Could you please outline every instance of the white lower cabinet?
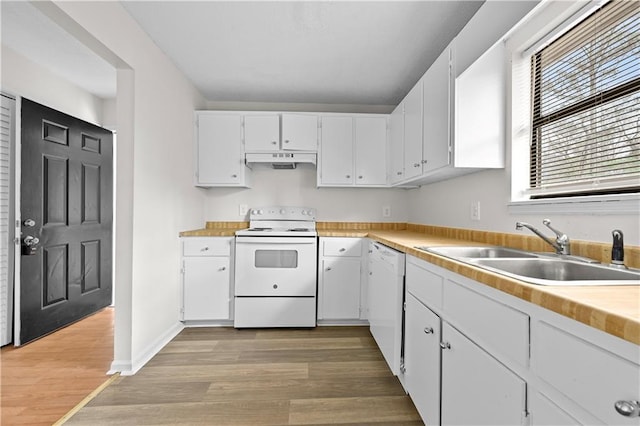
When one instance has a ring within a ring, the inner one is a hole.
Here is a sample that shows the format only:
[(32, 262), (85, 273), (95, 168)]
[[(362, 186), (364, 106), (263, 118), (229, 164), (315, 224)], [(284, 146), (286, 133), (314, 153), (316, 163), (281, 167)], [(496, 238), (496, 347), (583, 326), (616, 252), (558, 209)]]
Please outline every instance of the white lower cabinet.
[(640, 399), (640, 347), (634, 344), (412, 256), (407, 256), (404, 358), (406, 388), (425, 423), (432, 425), (559, 425), (640, 425), (640, 417), (620, 414), (624, 407), (633, 408)]
[(526, 407), (526, 382), (446, 322), (442, 323), (442, 346), (441, 423), (445, 425), (515, 425), (522, 424)]
[(362, 278), (364, 266), (363, 259), (363, 252), (365, 245), (361, 238), (326, 237), (320, 237), (320, 253), (318, 277), (318, 320), (323, 320), (331, 322), (350, 321), (366, 319), (366, 299), (363, 287), (365, 282)]
[(230, 260), (233, 237), (185, 237), (182, 242), (183, 303), (182, 310), (182, 318), (184, 322), (193, 321), (230, 320), (231, 288), (231, 264)]
[(404, 376), (407, 389), (416, 408), (424, 421), (428, 425), (435, 425), (440, 424), (440, 375), (441, 365), (440, 361), (441, 353), (440, 343), (441, 339), (441, 322), (439, 317), (423, 304), (409, 292), (406, 297), (405, 328), (405, 356), (404, 360), (405, 370)]

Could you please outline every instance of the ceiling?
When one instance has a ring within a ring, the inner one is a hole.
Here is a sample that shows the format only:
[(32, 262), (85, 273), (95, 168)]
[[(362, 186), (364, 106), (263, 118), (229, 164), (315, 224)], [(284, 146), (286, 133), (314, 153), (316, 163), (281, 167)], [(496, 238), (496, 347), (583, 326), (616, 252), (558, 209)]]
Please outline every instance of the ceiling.
[[(207, 100), (214, 102), (307, 103), (340, 105), (389, 106), (398, 104), (423, 73), (481, 5), (482, 1), (326, 1), (120, 1), (124, 7), (160, 48), (193, 83)], [(115, 72), (111, 66), (90, 52), (27, 2), (13, 2), (2, 0), (2, 43), (100, 97), (115, 97)]]

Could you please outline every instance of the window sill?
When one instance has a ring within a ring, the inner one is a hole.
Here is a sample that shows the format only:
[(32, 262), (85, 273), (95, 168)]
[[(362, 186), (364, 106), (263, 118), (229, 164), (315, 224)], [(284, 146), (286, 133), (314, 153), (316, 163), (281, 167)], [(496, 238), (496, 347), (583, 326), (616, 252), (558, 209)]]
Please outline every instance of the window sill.
[(612, 195), (573, 197), (531, 200), (513, 201), (508, 204), (508, 212), (514, 214), (570, 214), (593, 215), (615, 215), (640, 214), (640, 194), (625, 194), (623, 195)]

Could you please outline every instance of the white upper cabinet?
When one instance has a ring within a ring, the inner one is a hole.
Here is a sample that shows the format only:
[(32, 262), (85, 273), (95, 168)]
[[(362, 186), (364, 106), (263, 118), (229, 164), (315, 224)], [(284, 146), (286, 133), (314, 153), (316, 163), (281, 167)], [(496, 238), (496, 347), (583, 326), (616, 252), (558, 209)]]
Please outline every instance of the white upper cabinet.
[(423, 165), (423, 172), (428, 173), (449, 165), (451, 160), (450, 149), (450, 119), (452, 103), (449, 98), (452, 89), (451, 68), (451, 56), (453, 51), (452, 47), (447, 47), (430, 67), (423, 78), (423, 97), (424, 101), (423, 112), (423, 122), (424, 128), (422, 145)]
[(355, 119), (355, 185), (373, 185), (382, 186), (386, 185), (386, 156), (387, 134), (387, 116), (364, 117), (356, 116)]
[(268, 152), (285, 150), (313, 152), (317, 151), (318, 139), (318, 118), (316, 114), (270, 113), (251, 114), (244, 114), (244, 136), (245, 148), (247, 152)]
[(268, 115), (244, 115), (244, 138), (245, 148), (246, 152), (276, 151), (280, 149), (279, 143), (280, 139), (280, 129), (279, 116), (276, 114)]
[(410, 179), (422, 175), (422, 160), (423, 156), (422, 152), (423, 116), (423, 92), (422, 88), (423, 82), (421, 79), (407, 95), (403, 101), (404, 105), (404, 179)]
[(386, 180), (387, 115), (346, 115), (334, 114), (321, 117), (321, 128), (320, 159), (318, 169), (318, 186), (386, 186)]
[(353, 120), (351, 116), (326, 116), (321, 118), (322, 125), (321, 130), (320, 161), (318, 172), (318, 186), (347, 186), (353, 184)]
[(195, 117), (195, 134), (196, 138), (195, 149), (196, 160), (195, 185), (204, 187), (227, 186), (247, 187), (250, 170), (245, 166), (242, 139), (241, 115), (233, 113), (221, 113), (205, 111), (197, 111)]
[(314, 114), (300, 114), (282, 113), (282, 149), (287, 150), (310, 151), (317, 151), (318, 141), (318, 116)]
[(387, 156), (388, 160), (388, 167), (389, 183), (392, 185), (404, 180), (404, 103), (400, 103), (391, 114), (389, 120), (389, 137), (388, 152)]

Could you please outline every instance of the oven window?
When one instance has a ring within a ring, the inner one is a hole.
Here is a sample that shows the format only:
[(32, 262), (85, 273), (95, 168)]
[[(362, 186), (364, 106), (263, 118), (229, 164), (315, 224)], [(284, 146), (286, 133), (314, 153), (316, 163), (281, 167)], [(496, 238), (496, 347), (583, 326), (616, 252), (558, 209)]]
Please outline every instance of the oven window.
[(297, 268), (298, 262), (298, 252), (295, 250), (255, 250), (255, 268)]

